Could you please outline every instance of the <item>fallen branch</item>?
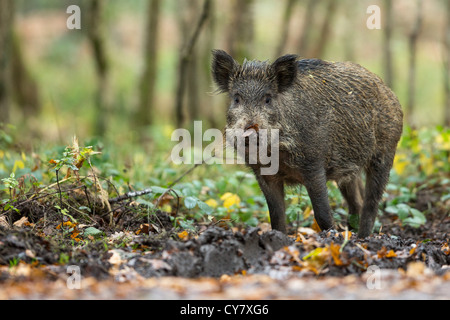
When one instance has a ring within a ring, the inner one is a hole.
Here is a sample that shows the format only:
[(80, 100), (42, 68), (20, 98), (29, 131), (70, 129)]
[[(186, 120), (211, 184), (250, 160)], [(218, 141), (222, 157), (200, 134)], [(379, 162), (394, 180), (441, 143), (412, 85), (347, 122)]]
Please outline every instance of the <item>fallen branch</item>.
[(121, 201), (136, 197), (138, 197), (144, 195), (149, 194), (153, 192), (151, 188), (148, 188), (141, 191), (138, 191), (128, 192), (115, 198), (110, 199), (108, 200), (110, 204), (116, 203)]

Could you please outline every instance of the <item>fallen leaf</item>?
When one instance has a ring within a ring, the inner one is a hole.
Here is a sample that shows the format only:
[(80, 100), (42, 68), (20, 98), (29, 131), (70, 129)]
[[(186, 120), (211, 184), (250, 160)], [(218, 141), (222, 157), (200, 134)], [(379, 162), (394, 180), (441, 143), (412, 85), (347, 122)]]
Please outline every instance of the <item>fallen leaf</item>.
[(26, 224), (24, 223), (29, 223), (28, 218), (26, 217), (22, 217), (21, 219), (13, 223), (14, 226), (18, 227), (22, 227)]
[(119, 252), (118, 252), (114, 250), (109, 251), (112, 252), (112, 256), (108, 260), (110, 264), (115, 265), (119, 265), (126, 261), (122, 259)]
[(340, 251), (341, 246), (332, 242), (329, 247), (331, 254), (332, 257), (335, 264), (335, 265), (340, 266), (344, 265), (344, 262), (341, 260), (340, 255), (341, 254)]
[(6, 229), (10, 229), (9, 223), (8, 222), (6, 218), (6, 216), (0, 216), (0, 226)]
[(346, 239), (350, 239), (352, 236), (352, 232), (350, 231), (345, 231), (341, 232), (342, 236)]
[(26, 249), (25, 252), (26, 256), (28, 256), (28, 257), (33, 259), (34, 258), (36, 257), (35, 253), (31, 250), (30, 249)]
[(183, 231), (177, 234), (180, 239), (183, 240), (187, 239), (189, 235), (189, 234), (186, 230), (184, 231)]
[(321, 230), (318, 224), (314, 218), (314, 221), (312, 225), (311, 226), (312, 229), (317, 232), (321, 232)]
[(397, 257), (397, 254), (392, 250), (391, 250), (388, 252), (387, 253), (385, 257), (388, 258)]
[(137, 234), (141, 233), (148, 234), (149, 234), (149, 232), (150, 228), (148, 223), (144, 223), (146, 224), (141, 224)]
[(415, 262), (410, 262), (407, 266), (406, 275), (410, 277), (417, 277), (423, 275), (425, 271), (426, 267), (424, 263), (419, 261), (413, 261)]
[(448, 243), (446, 243), (442, 245), (441, 250), (442, 251), (443, 251), (445, 255), (450, 255), (450, 248)]

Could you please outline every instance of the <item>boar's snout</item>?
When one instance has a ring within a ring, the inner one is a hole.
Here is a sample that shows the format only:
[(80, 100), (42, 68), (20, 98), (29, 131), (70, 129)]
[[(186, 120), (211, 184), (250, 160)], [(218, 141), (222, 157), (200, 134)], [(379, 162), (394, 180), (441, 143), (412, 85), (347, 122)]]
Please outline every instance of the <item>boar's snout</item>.
[(257, 124), (252, 123), (247, 125), (246, 126), (242, 135), (243, 138), (250, 136), (254, 134), (257, 134), (258, 136), (259, 129), (259, 125)]

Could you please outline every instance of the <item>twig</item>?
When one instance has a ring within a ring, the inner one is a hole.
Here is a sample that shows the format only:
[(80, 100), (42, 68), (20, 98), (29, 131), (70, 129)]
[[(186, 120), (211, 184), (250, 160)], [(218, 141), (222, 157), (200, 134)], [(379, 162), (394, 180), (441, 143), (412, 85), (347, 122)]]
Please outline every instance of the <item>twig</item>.
[[(72, 176), (67, 178), (60, 180), (62, 181), (57, 181), (57, 182), (50, 185), (38, 191), (31, 195), (31, 197), (27, 200), (32, 200), (36, 195), (41, 193), (57, 185), (59, 188), (59, 184), (75, 178), (76, 177)], [(80, 179), (84, 179), (87, 177), (80, 177)], [(58, 172), (57, 170), (57, 174), (58, 176)]]
[[(56, 172), (56, 176), (58, 189), (60, 201), (60, 210), (59, 210), (61, 214), (63, 213), (62, 210), (63, 205), (62, 198), (62, 194), (59, 182), (59, 169), (57, 169)], [(62, 218), (62, 222), (64, 222), (63, 220)]]
[(340, 248), (339, 252), (342, 253), (345, 246), (349, 241), (349, 233), (347, 225), (345, 228), (344, 239), (344, 241)]
[(143, 196), (141, 195), (149, 194), (153, 192), (151, 188), (148, 188), (141, 191), (128, 192), (115, 198), (110, 199), (108, 200), (110, 204), (116, 203), (121, 201), (136, 197)]

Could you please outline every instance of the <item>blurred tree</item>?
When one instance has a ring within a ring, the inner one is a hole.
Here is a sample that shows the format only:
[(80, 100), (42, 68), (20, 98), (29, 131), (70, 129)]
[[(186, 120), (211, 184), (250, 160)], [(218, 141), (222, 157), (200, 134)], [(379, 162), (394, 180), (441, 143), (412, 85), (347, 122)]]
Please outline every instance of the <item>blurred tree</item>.
[(330, 38), (331, 34), (331, 28), (336, 12), (338, 8), (338, 1), (332, 0), (327, 1), (326, 13), (320, 29), (320, 32), (318, 40), (312, 52), (311, 56), (317, 58), (322, 58), (324, 54), (326, 46)]
[(392, 54), (392, 40), (391, 42), (392, 34), (393, 23), (392, 4), (392, 0), (384, 0), (384, 8), (385, 14), (383, 15), (385, 18), (384, 29), (383, 27), (384, 33), (384, 67), (385, 81), (387, 85), (391, 88), (393, 87), (393, 77)]
[(320, 2), (316, 0), (307, 0), (306, 9), (304, 19), (301, 36), (299, 40), (298, 53), (303, 57), (310, 57), (309, 48), (311, 35), (313, 31), (316, 18), (316, 12), (317, 4)]
[(413, 27), (412, 31), (409, 37), (409, 49), (410, 53), (409, 66), (409, 75), (408, 94), (408, 98), (406, 114), (406, 120), (409, 125), (413, 127), (416, 125), (413, 118), (415, 106), (415, 89), (416, 67), (416, 63), (417, 43), (420, 32), (422, 27), (423, 13), (422, 6), (424, 1), (420, 0), (416, 0), (416, 16)]
[(277, 46), (276, 50), (275, 55), (276, 58), (282, 55), (285, 49), (287, 38), (288, 40), (289, 27), (293, 11), (293, 10), (296, 0), (285, 0), (285, 6), (283, 15), (281, 23), (281, 29), (278, 46)]
[(347, 61), (355, 61), (355, 40), (356, 36), (355, 32), (355, 20), (352, 18), (357, 16), (361, 9), (361, 2), (356, 2), (352, 0), (347, 0), (346, 5), (346, 18), (343, 23), (344, 31), (343, 39), (344, 53), (344, 59)]
[(178, 78), (176, 90), (175, 111), (176, 115), (176, 124), (179, 129), (185, 124), (186, 116), (183, 111), (183, 103), (184, 95), (186, 87), (187, 80), (191, 81), (197, 81), (193, 75), (192, 78), (188, 78), (188, 74), (189, 66), (193, 52), (201, 31), (210, 14), (211, 0), (204, 0), (202, 9), (201, 14), (196, 24), (193, 34), (187, 38), (188, 40), (180, 51), (178, 65)]
[(203, 41), (199, 56), (201, 77), (202, 82), (200, 86), (202, 88), (209, 88), (201, 92), (202, 96), (201, 103), (202, 107), (201, 114), (208, 120), (210, 127), (215, 128), (219, 126), (220, 119), (225, 112), (219, 107), (213, 107), (217, 100), (210, 94), (212, 86), (211, 79), (211, 51), (215, 45), (217, 26), (218, 28), (216, 13), (216, 9), (217, 1), (212, 1), (211, 4), (209, 18), (205, 27), (204, 41)]
[(106, 130), (107, 119), (110, 107), (110, 85), (109, 80), (110, 67), (106, 51), (106, 43), (104, 25), (104, 14), (105, 0), (90, 0), (89, 5), (89, 19), (87, 27), (89, 41), (93, 51), (93, 55), (96, 68), (98, 87), (97, 86), (95, 127), (94, 130), (96, 135), (103, 136)]
[(10, 114), (11, 94), (11, 85), (10, 81), (11, 75), (12, 29), (13, 29), (14, 4), (14, 0), (1, 0), (0, 3), (0, 72), (0, 122), (8, 122)]
[(38, 88), (36, 81), (33, 78), (27, 68), (20, 40), (18, 34), (14, 31), (15, 9), (14, 2), (10, 0), (0, 1), (0, 48), (2, 48), (0, 55), (0, 112), (1, 116), (0, 121), (8, 122), (10, 117), (10, 109), (13, 102), (17, 103), (18, 107), (22, 110), (25, 117), (26, 118), (37, 113), (40, 107)]
[[(186, 117), (185, 121), (198, 120), (200, 108), (200, 102), (199, 85), (200, 79), (198, 45), (194, 45), (192, 49), (186, 69), (187, 73), (185, 77), (190, 80), (186, 84), (186, 91), (184, 95), (186, 109), (184, 113)], [(181, 2), (178, 7), (182, 10), (177, 10), (180, 34), (182, 39), (181, 44), (181, 48), (186, 47), (191, 31), (190, 26), (195, 25), (196, 22), (201, 14), (201, 3), (197, 0), (191, 0), (189, 1)]]
[(12, 57), (11, 61), (12, 65), (12, 72), (11, 77), (14, 99), (22, 110), (26, 118), (36, 114), (40, 109), (40, 101), (39, 97), (38, 86), (35, 80), (30, 73), (26, 66), (25, 58), (22, 49), (21, 42), (16, 32), (13, 32), (12, 46), (11, 51)]
[(148, 0), (147, 19), (144, 59), (145, 61), (144, 71), (142, 75), (140, 86), (140, 101), (136, 119), (136, 123), (141, 126), (151, 125), (152, 121), (152, 115), (154, 108), (153, 106), (154, 102), (154, 95), (157, 73), (157, 55), (158, 51), (157, 48), (159, 29), (160, 12), (161, 4), (161, 0)]
[(234, 57), (239, 62), (245, 58), (251, 58), (254, 35), (254, 27), (253, 6), (254, 0), (231, 0), (231, 18), (230, 23), (227, 28), (227, 49), (230, 55)]
[(444, 109), (445, 125), (450, 127), (450, 1), (446, 1), (446, 25), (444, 35), (444, 46), (445, 50), (444, 55), (444, 80), (445, 98)]

